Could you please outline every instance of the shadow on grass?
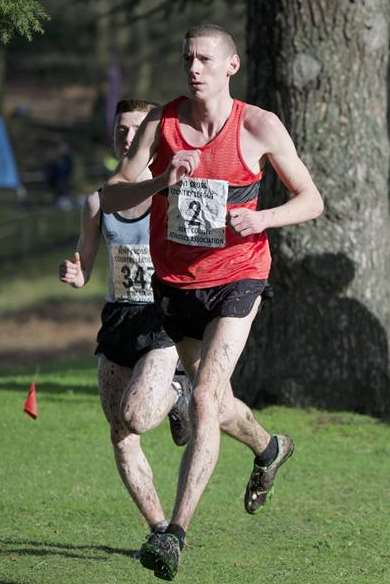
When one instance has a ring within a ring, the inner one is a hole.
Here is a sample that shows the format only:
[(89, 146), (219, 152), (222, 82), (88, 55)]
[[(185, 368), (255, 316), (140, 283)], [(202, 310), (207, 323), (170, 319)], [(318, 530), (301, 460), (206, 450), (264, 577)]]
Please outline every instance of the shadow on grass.
[[(20, 539), (0, 539), (0, 544), (8, 547), (0, 551), (0, 556), (13, 555), (42, 557), (55, 556), (61, 556), (72, 559), (77, 559), (99, 561), (104, 561), (106, 557), (115, 554), (122, 555), (135, 560), (139, 560), (139, 550), (134, 550), (119, 548), (115, 548), (103, 545), (76, 545)], [(94, 552), (100, 552), (105, 555), (90, 555)], [(4, 583), (0, 579), (0, 584)]]
[(23, 581), (9, 580), (8, 579), (6, 580), (0, 579), (0, 584), (20, 584), (25, 584), (26, 581), (24, 579), (23, 583), (21, 582)]

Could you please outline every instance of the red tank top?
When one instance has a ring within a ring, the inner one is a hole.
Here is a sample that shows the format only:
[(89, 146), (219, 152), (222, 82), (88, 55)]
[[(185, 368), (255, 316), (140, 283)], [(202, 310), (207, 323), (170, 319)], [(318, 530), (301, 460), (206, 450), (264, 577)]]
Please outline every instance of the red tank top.
[[(151, 214), (150, 250), (158, 279), (172, 286), (190, 289), (211, 287), (243, 279), (267, 279), (272, 262), (266, 233), (242, 237), (229, 226), (225, 226), (227, 212), (231, 209), (241, 207), (256, 210), (260, 182), (262, 173), (255, 174), (246, 165), (240, 150), (240, 123), (246, 104), (234, 99), (231, 114), (219, 134), (204, 146), (196, 148), (200, 151), (200, 163), (194, 175), (188, 181), (183, 201), (188, 206), (184, 211), (184, 218), (174, 219), (182, 213), (174, 208), (177, 189), (167, 197), (168, 190), (154, 195)], [(186, 97), (179, 97), (164, 107), (160, 127), (160, 140), (156, 157), (151, 166), (153, 177), (164, 172), (174, 153), (181, 150), (195, 150), (193, 146), (187, 143), (181, 133), (177, 108)], [(216, 203), (220, 211), (219, 221), (212, 219), (213, 231), (207, 218), (201, 221), (204, 211), (204, 204), (208, 205), (210, 199), (211, 218), (215, 212)], [(215, 194), (221, 181), (225, 181), (222, 188), (225, 198), (221, 204), (214, 202), (219, 200)], [(217, 179), (217, 186), (211, 181), (211, 187), (205, 187), (207, 181), (191, 179)], [(191, 244), (184, 244), (179, 241), (192, 239)], [(192, 183), (196, 184), (196, 191), (191, 191)], [(205, 229), (206, 233), (199, 233), (199, 229)], [(220, 220), (223, 213), (223, 226)]]

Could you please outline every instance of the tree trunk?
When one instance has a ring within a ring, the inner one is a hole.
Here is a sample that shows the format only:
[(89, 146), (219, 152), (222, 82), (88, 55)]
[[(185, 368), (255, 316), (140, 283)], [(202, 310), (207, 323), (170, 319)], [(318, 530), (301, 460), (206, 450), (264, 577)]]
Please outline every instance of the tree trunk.
[[(248, 101), (276, 112), (290, 131), (299, 153), (307, 165), (324, 198), (326, 207), (324, 214), (319, 220), (270, 232), (274, 260), (271, 280), (275, 290), (275, 298), (257, 319), (245, 353), (239, 364), (235, 379), (238, 394), (252, 405), (278, 403), (354, 410), (383, 416), (390, 413), (389, 353), (390, 299), (389, 139), (387, 121), (387, 75), (389, 8), (386, 0), (248, 0)], [(262, 193), (267, 206), (281, 204), (286, 196), (279, 182), (269, 172)]]

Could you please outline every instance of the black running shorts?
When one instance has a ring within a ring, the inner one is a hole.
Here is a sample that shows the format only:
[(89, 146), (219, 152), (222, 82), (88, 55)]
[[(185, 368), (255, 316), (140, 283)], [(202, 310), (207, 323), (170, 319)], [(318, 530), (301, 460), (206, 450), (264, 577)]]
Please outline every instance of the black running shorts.
[(163, 328), (159, 309), (153, 304), (131, 305), (123, 303), (106, 303), (102, 311), (102, 325), (97, 336), (97, 346), (95, 354), (103, 354), (111, 361), (119, 365), (133, 368), (136, 362), (145, 354), (153, 349), (165, 348), (175, 345)]
[(185, 337), (190, 337), (201, 341), (206, 327), (215, 317), (230, 317), (243, 318), (249, 314), (257, 298), (262, 295), (269, 298), (272, 294), (271, 288), (267, 280), (258, 280), (252, 279), (242, 280), (214, 287), (202, 289), (185, 289), (172, 287), (160, 281), (154, 275), (152, 282), (155, 302), (161, 310), (164, 328), (172, 339), (176, 342), (180, 342)]

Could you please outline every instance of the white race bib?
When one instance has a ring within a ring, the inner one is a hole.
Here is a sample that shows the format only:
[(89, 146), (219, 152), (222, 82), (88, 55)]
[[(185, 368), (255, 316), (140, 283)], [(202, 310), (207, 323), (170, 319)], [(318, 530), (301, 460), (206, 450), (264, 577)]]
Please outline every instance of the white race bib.
[(151, 259), (148, 245), (129, 245), (112, 245), (110, 249), (113, 273), (113, 290), (115, 301), (142, 302), (148, 303), (153, 301), (153, 294), (151, 286), (151, 279), (154, 269)]
[(167, 239), (187, 245), (215, 248), (225, 247), (226, 216), (227, 212), (228, 182), (223, 180), (192, 178), (184, 177), (181, 182), (169, 187), (168, 200), (169, 204), (168, 213), (168, 226)]

